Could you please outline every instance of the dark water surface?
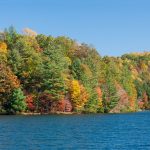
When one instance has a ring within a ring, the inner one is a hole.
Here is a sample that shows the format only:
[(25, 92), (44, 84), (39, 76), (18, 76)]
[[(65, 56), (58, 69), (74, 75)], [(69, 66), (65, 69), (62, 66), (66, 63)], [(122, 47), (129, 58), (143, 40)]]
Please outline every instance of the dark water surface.
[(0, 150), (62, 150), (79, 150), (89, 150), (87, 149), (99, 150), (150, 150), (150, 112), (138, 112), (140, 113), (118, 114), (113, 114), (99, 115), (101, 114), (93, 115), (56, 115), (34, 116), (0, 116)]

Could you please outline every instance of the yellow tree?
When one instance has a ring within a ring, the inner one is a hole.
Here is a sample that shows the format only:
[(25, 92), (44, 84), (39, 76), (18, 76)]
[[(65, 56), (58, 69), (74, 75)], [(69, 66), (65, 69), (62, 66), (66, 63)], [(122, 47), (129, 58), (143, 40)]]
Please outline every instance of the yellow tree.
[(80, 85), (78, 80), (73, 80), (71, 83), (70, 89), (71, 99), (73, 106), (74, 110), (78, 111), (82, 111), (84, 106), (88, 99), (88, 97), (89, 97), (87, 92), (83, 85)]
[(7, 59), (6, 54), (7, 56), (7, 47), (6, 43), (2, 42), (0, 42), (0, 61), (6, 61)]
[(7, 47), (6, 43), (2, 42), (0, 42), (0, 53), (8, 54), (7, 53)]

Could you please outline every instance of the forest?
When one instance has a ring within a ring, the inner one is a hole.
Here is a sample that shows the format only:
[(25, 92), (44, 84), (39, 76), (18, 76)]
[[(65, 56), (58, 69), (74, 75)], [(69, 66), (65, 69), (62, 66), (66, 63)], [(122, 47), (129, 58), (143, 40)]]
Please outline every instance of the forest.
[(13, 26), (0, 32), (0, 113), (14, 114), (23, 112), (42, 113), (40, 114), (48, 113), (63, 112), (86, 113), (109, 113), (132, 112), (140, 110), (150, 109), (150, 52), (135, 53), (125, 54), (119, 57), (112, 57), (106, 56), (102, 57), (95, 48), (87, 44), (83, 43), (82, 44), (70, 38), (63, 36), (56, 37), (39, 34), (29, 28), (25, 28), (21, 34), (17, 32)]

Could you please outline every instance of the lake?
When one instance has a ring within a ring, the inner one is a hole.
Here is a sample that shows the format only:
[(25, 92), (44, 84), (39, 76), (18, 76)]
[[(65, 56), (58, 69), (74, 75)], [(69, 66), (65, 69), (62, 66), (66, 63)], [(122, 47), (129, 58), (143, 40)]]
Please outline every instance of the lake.
[(0, 116), (0, 150), (62, 150), (98, 150), (150, 150), (150, 112), (144, 112), (121, 114), (107, 114), (73, 115), (54, 115), (32, 116)]

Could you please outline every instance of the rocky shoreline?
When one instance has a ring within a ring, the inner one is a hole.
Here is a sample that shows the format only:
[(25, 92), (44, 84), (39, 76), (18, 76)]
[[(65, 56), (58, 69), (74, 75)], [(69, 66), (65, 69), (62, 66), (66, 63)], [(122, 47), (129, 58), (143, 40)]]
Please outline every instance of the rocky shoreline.
[(81, 112), (83, 113), (79, 112), (61, 112), (59, 111), (46, 113), (32, 112), (24, 112), (10, 113), (3, 112), (3, 114), (1, 111), (0, 115), (18, 115), (29, 116), (44, 115), (66, 115), (81, 114), (115, 114), (130, 113), (139, 112), (148, 111), (146, 110), (139, 109), (139, 110), (132, 112), (134, 111), (128, 112), (130, 111), (124, 112), (116, 112), (102, 113), (87, 113), (83, 112), (85, 113)]

